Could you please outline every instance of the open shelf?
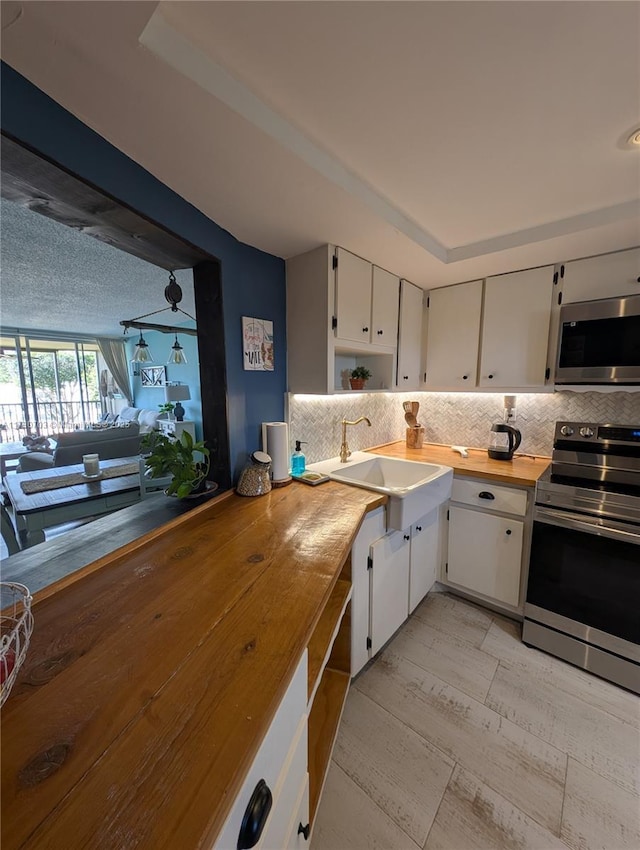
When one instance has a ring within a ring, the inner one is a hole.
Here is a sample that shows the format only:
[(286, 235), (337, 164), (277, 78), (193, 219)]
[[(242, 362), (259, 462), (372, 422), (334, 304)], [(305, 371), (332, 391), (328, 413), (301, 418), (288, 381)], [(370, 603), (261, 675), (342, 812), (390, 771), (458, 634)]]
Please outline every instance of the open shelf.
[[(351, 595), (351, 582), (345, 579), (339, 579), (334, 587), (330, 597), (318, 622), (308, 645), (308, 702), (312, 703), (313, 695), (319, 683), (322, 671), (327, 663), (340, 628), (344, 613)], [(334, 664), (338, 669), (342, 669), (342, 664)], [(350, 672), (348, 665), (344, 672)]]
[(309, 781), (309, 811), (310, 823), (313, 824), (319, 799), (322, 791), (350, 682), (350, 674), (326, 667), (317, 689), (308, 721), (308, 738), (309, 754), (308, 759)]

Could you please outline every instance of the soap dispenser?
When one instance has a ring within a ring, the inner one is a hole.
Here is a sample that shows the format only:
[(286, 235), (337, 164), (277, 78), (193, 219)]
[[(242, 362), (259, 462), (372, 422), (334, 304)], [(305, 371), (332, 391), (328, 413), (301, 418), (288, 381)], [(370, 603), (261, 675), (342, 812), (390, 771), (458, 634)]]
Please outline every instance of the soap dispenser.
[(305, 462), (305, 456), (301, 450), (301, 445), (303, 441), (295, 440), (295, 450), (291, 457), (291, 471), (292, 475), (300, 475), (305, 472), (306, 465)]

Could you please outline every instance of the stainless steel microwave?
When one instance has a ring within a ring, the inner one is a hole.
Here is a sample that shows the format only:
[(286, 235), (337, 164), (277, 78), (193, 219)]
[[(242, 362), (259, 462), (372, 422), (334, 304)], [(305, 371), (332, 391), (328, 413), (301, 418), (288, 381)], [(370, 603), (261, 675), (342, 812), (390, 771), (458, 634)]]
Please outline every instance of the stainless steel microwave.
[(640, 294), (614, 298), (568, 304), (561, 307), (555, 378), (555, 384), (626, 385), (640, 384)]

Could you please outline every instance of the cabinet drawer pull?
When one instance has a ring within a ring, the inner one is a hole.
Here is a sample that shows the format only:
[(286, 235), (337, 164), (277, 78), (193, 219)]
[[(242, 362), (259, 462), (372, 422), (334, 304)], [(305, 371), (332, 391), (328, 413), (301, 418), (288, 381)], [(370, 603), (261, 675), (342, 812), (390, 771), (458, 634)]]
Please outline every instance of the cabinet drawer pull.
[(404, 538), (406, 541), (410, 540), (410, 535), (406, 535), (405, 533)]
[(511, 529), (507, 529), (506, 531), (506, 535), (508, 535), (508, 536), (512, 534), (512, 533)]
[(493, 374), (489, 374), (488, 377), (488, 379), (493, 379), (494, 377), (494, 375)]
[(462, 376), (463, 380), (468, 380), (468, 377), (470, 377), (466, 374)]
[(369, 332), (369, 328), (367, 327), (363, 327), (362, 331), (364, 332), (362, 333), (367, 333)]
[(244, 814), (237, 843), (237, 850), (248, 850), (256, 845), (259, 841), (271, 809), (273, 800), (271, 791), (263, 778), (257, 784), (250, 799)]
[(488, 491), (481, 491), (479, 494), (479, 498), (489, 500), (494, 500), (495, 498), (494, 494)]
[(383, 335), (383, 330), (378, 330), (377, 333), (379, 335)]
[(421, 530), (422, 532), (422, 527), (420, 526), (416, 526), (416, 531), (420, 532)]
[(404, 380), (408, 380), (409, 378), (409, 376), (408, 375), (404, 375), (403, 378)]
[(305, 840), (308, 840), (310, 832), (310, 826), (309, 822), (305, 827), (300, 821), (298, 828), (298, 834), (302, 834)]

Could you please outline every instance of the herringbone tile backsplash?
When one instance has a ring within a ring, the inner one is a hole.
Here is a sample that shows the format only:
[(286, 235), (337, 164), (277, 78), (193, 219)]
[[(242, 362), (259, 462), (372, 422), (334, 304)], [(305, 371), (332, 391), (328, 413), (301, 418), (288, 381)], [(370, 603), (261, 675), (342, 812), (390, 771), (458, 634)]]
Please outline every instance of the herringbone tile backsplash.
[[(304, 449), (308, 464), (338, 455), (341, 441), (341, 418), (353, 420), (363, 415), (372, 420), (370, 429), (365, 422), (349, 429), (348, 442), (352, 451), (405, 438), (404, 400), (420, 401), (418, 420), (425, 428), (425, 442), (481, 448), (487, 448), (491, 423), (503, 421), (504, 394), (464, 393), (418, 393), (369, 393), (328, 396), (304, 396), (289, 394), (287, 400), (291, 445), (295, 439), (308, 441)], [(516, 399), (516, 420), (513, 424), (523, 433), (519, 453), (547, 456), (551, 454), (555, 422), (561, 420), (630, 425), (640, 425), (640, 392), (565, 392), (549, 394), (517, 394)]]

